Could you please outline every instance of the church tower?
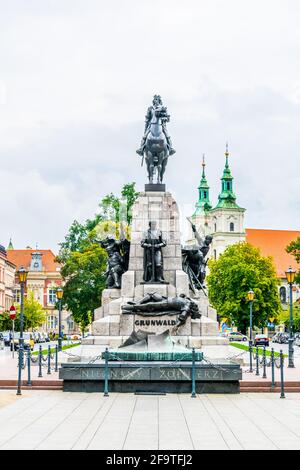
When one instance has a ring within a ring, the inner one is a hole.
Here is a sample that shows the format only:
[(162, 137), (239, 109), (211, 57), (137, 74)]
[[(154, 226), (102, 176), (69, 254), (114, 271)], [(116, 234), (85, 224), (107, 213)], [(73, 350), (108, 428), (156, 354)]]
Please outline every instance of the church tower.
[(14, 248), (12, 243), (12, 239), (10, 238), (9, 244), (7, 248), (7, 250), (13, 250)]
[[(205, 156), (203, 153), (202, 166), (202, 175), (198, 189), (198, 199), (195, 205), (195, 212), (189, 220), (194, 224), (201, 235), (204, 236), (210, 233), (210, 215), (209, 213), (212, 208), (210, 201), (209, 190), (209, 186), (206, 178), (205, 169)], [(189, 224), (188, 239), (187, 244), (195, 244), (195, 239), (190, 225)]]
[(245, 240), (244, 221), (244, 215), (245, 209), (237, 205), (236, 201), (236, 197), (233, 190), (233, 179), (229, 165), (228, 159), (229, 155), (228, 148), (228, 144), (226, 144), (225, 158), (225, 165), (222, 178), (221, 179), (221, 191), (218, 197), (218, 203), (214, 208), (210, 210), (210, 232), (213, 236), (213, 241), (211, 247), (211, 253), (213, 258), (217, 259), (220, 254), (224, 251), (227, 246)]

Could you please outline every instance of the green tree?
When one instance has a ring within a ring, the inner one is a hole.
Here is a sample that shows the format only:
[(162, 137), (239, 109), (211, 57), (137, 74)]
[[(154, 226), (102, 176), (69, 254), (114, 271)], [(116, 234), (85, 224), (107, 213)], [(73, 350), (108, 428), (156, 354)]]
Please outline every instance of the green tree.
[[(300, 303), (298, 299), (297, 301), (293, 303), (293, 332), (300, 331)], [(287, 310), (283, 310), (280, 315), (279, 319), (279, 323), (283, 323), (286, 327), (288, 329), (289, 329), (290, 323), (290, 315), (289, 308), (288, 306)]]
[(277, 319), (278, 315), (281, 310), (277, 287), (278, 283), (275, 268), (271, 257), (261, 257), (260, 250), (245, 242), (229, 246), (220, 256), (218, 260), (210, 260), (209, 265), (210, 273), (207, 278), (209, 299), (212, 305), (216, 310), (221, 319), (227, 319), (227, 321), (233, 323), (244, 333), (249, 325), (249, 302), (246, 295), (251, 288), (255, 294), (253, 304), (253, 326), (264, 327), (271, 317)]
[(79, 325), (83, 333), (92, 320), (92, 314), (95, 308), (99, 307), (101, 299), (101, 295), (105, 285), (106, 252), (97, 244), (92, 244), (80, 252), (77, 251), (71, 252), (69, 256), (61, 270), (62, 277), (65, 281), (64, 287), (63, 304), (71, 312), (75, 322)]
[[(24, 299), (24, 323), (23, 327), (24, 331), (32, 330), (41, 326), (45, 323), (46, 319), (46, 315), (44, 310), (41, 304), (35, 299), (32, 291), (28, 290), (27, 295)], [(0, 316), (0, 329), (5, 331), (6, 330), (12, 330), (12, 320), (10, 320), (9, 312), (6, 312)], [(20, 332), (20, 305), (18, 304), (16, 308), (15, 330)]]
[(99, 222), (104, 220), (114, 222), (116, 227), (116, 236), (119, 237), (120, 235), (120, 229), (124, 229), (124, 224), (130, 226), (132, 219), (132, 207), (138, 196), (138, 192), (136, 192), (135, 187), (135, 183), (130, 183), (124, 185), (121, 192), (121, 198), (116, 196), (112, 193), (108, 195), (103, 198), (99, 205), (101, 211), (100, 213)]
[[(42, 306), (34, 297), (34, 293), (30, 290), (28, 290), (27, 295), (24, 300), (24, 330), (29, 330), (29, 329), (33, 330), (35, 328), (42, 326), (46, 319), (46, 314)], [(17, 312), (20, 312), (20, 306), (17, 307)]]
[(102, 200), (99, 205), (101, 210), (102, 216), (105, 220), (112, 220), (119, 224), (120, 220), (121, 204), (120, 198), (116, 196), (112, 193), (108, 194), (110, 195), (105, 196)]
[(10, 317), (9, 312), (2, 312), (4, 313), (0, 314), (0, 331), (8, 331), (12, 329), (12, 322), (10, 319)]
[(88, 224), (91, 225), (91, 221), (87, 221), (84, 225), (79, 223), (78, 221), (74, 220), (64, 241), (60, 243), (60, 249), (59, 254), (56, 259), (60, 263), (65, 263), (68, 259), (71, 253), (75, 252), (79, 252), (83, 250), (92, 243), (90, 234), (91, 230), (87, 226)]
[(135, 191), (135, 182), (124, 185), (121, 191), (121, 197), (116, 196), (112, 193), (103, 197), (99, 205), (100, 211), (91, 219), (87, 219), (84, 224), (82, 224), (75, 220), (73, 222), (69, 229), (64, 241), (60, 243), (60, 249), (59, 254), (57, 257), (57, 262), (64, 264), (68, 259), (72, 252), (82, 252), (96, 241), (97, 237), (97, 226), (104, 222), (104, 221), (113, 222), (118, 237), (119, 233), (120, 222), (123, 221), (125, 224), (130, 225), (132, 218), (132, 207), (138, 196), (138, 192)]
[(125, 201), (125, 211), (126, 221), (128, 225), (130, 225), (132, 220), (132, 208), (137, 198), (139, 193), (135, 191), (135, 183), (124, 184), (121, 194)]
[[(293, 255), (295, 259), (298, 264), (300, 263), (300, 237), (298, 237), (298, 238), (290, 243), (286, 248), (287, 253), (289, 253)], [(300, 270), (299, 270), (296, 275), (295, 278), (295, 282), (299, 284), (300, 284)]]
[(64, 282), (65, 280), (63, 302), (67, 309), (71, 311), (75, 321), (83, 330), (91, 323), (93, 310), (100, 305), (102, 291), (105, 287), (106, 253), (96, 242), (99, 234), (103, 234), (112, 229), (114, 234), (119, 237), (121, 231), (128, 235), (128, 227), (132, 219), (132, 207), (138, 195), (135, 189), (135, 182), (123, 185), (120, 198), (112, 193), (103, 197), (99, 205), (100, 211), (92, 219), (88, 219), (82, 224), (75, 220), (72, 224), (64, 240), (60, 245), (60, 250), (56, 260), (63, 265), (61, 272)]

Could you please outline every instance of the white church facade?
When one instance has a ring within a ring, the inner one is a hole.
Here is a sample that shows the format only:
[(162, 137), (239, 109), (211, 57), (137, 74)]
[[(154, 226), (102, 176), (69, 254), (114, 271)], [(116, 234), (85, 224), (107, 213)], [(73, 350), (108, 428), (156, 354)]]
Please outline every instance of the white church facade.
[[(197, 230), (202, 237), (209, 235), (213, 237), (209, 254), (209, 258), (217, 259), (229, 245), (245, 241), (259, 248), (263, 256), (272, 256), (276, 270), (279, 283), (278, 288), (279, 293), (283, 306), (288, 305), (289, 299), (289, 291), (285, 276), (285, 272), (290, 265), (296, 272), (300, 269), (292, 255), (286, 252), (287, 245), (292, 241), (300, 237), (300, 231), (245, 228), (244, 223), (245, 208), (240, 207), (237, 203), (235, 194), (233, 188), (233, 179), (228, 161), (229, 157), (228, 147), (226, 144), (225, 159), (225, 165), (221, 181), (221, 190), (218, 196), (218, 200), (215, 206), (211, 204), (209, 188), (205, 172), (205, 162), (203, 156), (202, 169), (202, 175), (198, 189), (198, 199), (195, 206), (195, 211), (189, 219), (196, 226)], [(190, 225), (186, 244), (191, 245), (195, 244), (195, 239)], [(300, 300), (300, 287), (294, 284), (293, 291), (293, 300)]]
[[(198, 191), (198, 201), (197, 201), (194, 214), (190, 218), (191, 222), (195, 225), (200, 234), (203, 236), (210, 234), (213, 238), (210, 251), (210, 257), (217, 259), (224, 250), (228, 246), (241, 241), (245, 241), (246, 237), (244, 226), (244, 217), (245, 209), (239, 206), (236, 202), (236, 197), (233, 191), (233, 180), (228, 161), (229, 154), (227, 145), (225, 155), (226, 159), (223, 174), (221, 180), (221, 190), (218, 197), (217, 205), (213, 207), (210, 201), (209, 186), (206, 179), (205, 170), (205, 162), (203, 156), (202, 169), (202, 175)], [(190, 226), (188, 237), (187, 244), (195, 244), (193, 233)]]

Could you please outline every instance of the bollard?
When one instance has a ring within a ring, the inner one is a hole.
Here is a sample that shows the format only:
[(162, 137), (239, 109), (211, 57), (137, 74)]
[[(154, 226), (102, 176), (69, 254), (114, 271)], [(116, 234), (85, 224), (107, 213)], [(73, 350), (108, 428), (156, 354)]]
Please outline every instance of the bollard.
[(56, 343), (55, 350), (55, 372), (59, 371), (58, 370), (58, 346)]
[(21, 391), (22, 381), (21, 377), (23, 365), (23, 346), (21, 343), (19, 347), (18, 358), (18, 382), (17, 391), (17, 395), (22, 395)]
[(280, 369), (281, 387), (281, 393), (280, 398), (285, 398), (284, 385), (284, 369), (283, 371), (284, 365), (284, 358), (282, 350), (280, 350)]
[(108, 389), (108, 376), (109, 372), (108, 365), (108, 348), (106, 348), (105, 353), (105, 362), (104, 379), (104, 397), (108, 397), (109, 396)]
[(48, 364), (47, 374), (51, 374), (51, 348), (49, 344), (48, 347), (48, 353), (47, 357), (48, 361), (47, 360)]
[(275, 363), (274, 348), (272, 348), (271, 351), (271, 372), (272, 376), (271, 381), (271, 389), (274, 389), (275, 387)]
[(39, 366), (39, 370), (38, 377), (42, 377), (42, 347), (40, 344), (39, 348), (38, 361)]
[(195, 372), (195, 350), (193, 347), (192, 352), (192, 392), (191, 396), (192, 398), (196, 398), (196, 389)]
[(259, 357), (258, 350), (258, 346), (256, 346), (256, 376), (259, 376)]
[(30, 346), (27, 353), (27, 363), (28, 375), (27, 384), (28, 386), (32, 386), (31, 379), (31, 351)]
[(266, 348), (264, 345), (263, 352), (263, 374), (262, 378), (267, 378), (266, 369)]
[(250, 362), (250, 368), (249, 372), (253, 373), (251, 372), (253, 372), (252, 357), (253, 350), (252, 345), (252, 340), (249, 340), (249, 346)]

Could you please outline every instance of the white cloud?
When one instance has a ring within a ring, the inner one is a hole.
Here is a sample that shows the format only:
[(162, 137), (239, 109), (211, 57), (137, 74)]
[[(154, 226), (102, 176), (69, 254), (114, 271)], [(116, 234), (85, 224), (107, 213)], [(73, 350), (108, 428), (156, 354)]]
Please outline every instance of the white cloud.
[(230, 158), (238, 202), (247, 209), (246, 223), (251, 227), (299, 228), (298, 163), (300, 107), (299, 4), (296, 0), (241, 2), (237, 0), (188, 1), (174, 0), (129, 1), (117, 0), (57, 1), (13, 0), (1, 6), (0, 31), (0, 150), (1, 178), (0, 189), (3, 211), (1, 217), (1, 243), (6, 244), (11, 235), (19, 247), (38, 242), (41, 247), (56, 247), (73, 218), (86, 219), (96, 211), (99, 199), (109, 191), (118, 191), (123, 183), (134, 180), (141, 189), (146, 178), (145, 168), (141, 169), (136, 151), (143, 131), (145, 110), (150, 105), (153, 93), (160, 93), (171, 114), (169, 129), (177, 152), (169, 163), (166, 174), (167, 186), (173, 190), (180, 204), (194, 204), (201, 172), (201, 156), (204, 151), (207, 156), (207, 173), (214, 203), (217, 197), (224, 160), (224, 144), (228, 139), (232, 153)]

